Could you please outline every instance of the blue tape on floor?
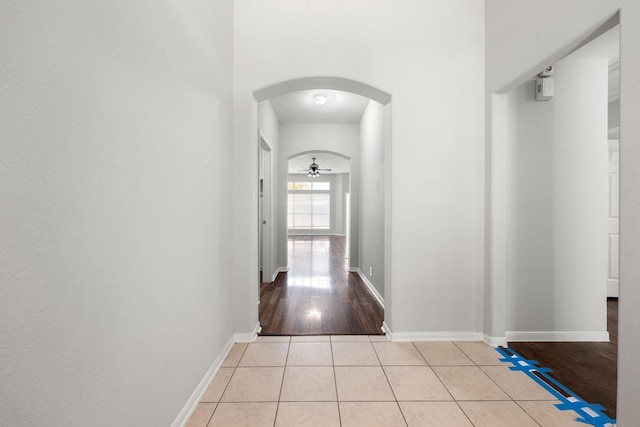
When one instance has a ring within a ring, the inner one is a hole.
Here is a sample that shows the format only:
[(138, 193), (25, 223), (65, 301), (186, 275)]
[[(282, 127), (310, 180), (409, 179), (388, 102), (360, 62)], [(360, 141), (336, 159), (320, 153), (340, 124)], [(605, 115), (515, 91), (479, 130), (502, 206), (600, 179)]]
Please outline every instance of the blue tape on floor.
[(537, 361), (525, 359), (510, 348), (505, 349), (500, 347), (495, 349), (504, 357), (500, 361), (514, 364), (510, 369), (516, 371), (522, 371), (548, 391), (561, 402), (555, 406), (562, 410), (573, 410), (578, 416), (575, 421), (597, 427), (616, 427), (616, 420), (610, 418), (603, 413), (604, 408), (600, 405), (596, 404), (589, 404), (569, 390), (548, 374), (551, 370), (547, 368), (539, 367)]

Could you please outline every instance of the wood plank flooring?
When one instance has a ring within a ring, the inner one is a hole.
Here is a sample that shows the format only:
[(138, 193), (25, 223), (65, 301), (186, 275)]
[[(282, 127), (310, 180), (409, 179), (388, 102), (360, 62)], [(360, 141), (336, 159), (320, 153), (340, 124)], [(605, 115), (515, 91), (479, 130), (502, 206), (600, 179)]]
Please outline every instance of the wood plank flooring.
[(259, 317), (262, 328), (261, 335), (309, 335), (332, 334), (354, 334), (377, 335), (382, 334), (381, 328), (384, 317), (383, 309), (371, 294), (358, 275), (347, 271), (345, 240), (345, 236), (290, 236), (288, 241), (290, 272), (280, 273), (274, 283), (261, 283)]
[(509, 343), (510, 347), (522, 356), (530, 360), (537, 360), (541, 366), (553, 369), (551, 376), (557, 380), (587, 402), (600, 404), (606, 408), (605, 413), (611, 418), (616, 419), (617, 377), (618, 317), (618, 299), (608, 299), (608, 329), (610, 337), (610, 343), (585, 342), (517, 342)]

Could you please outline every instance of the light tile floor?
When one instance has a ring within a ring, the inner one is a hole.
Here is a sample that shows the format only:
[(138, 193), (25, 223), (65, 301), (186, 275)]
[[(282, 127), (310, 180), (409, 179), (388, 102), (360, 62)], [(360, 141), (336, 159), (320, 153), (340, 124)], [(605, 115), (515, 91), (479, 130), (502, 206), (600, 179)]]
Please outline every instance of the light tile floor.
[(302, 337), (258, 337), (255, 343), (234, 345), (188, 422), (186, 427), (251, 426), (283, 427), (287, 426), (358, 427), (409, 426), (470, 427), (585, 426), (575, 421), (576, 413), (561, 411), (554, 406), (557, 401), (545, 390), (522, 372), (509, 370), (509, 365), (499, 361), (499, 352), (481, 342), (438, 342), (392, 343), (382, 336), (306, 336)]

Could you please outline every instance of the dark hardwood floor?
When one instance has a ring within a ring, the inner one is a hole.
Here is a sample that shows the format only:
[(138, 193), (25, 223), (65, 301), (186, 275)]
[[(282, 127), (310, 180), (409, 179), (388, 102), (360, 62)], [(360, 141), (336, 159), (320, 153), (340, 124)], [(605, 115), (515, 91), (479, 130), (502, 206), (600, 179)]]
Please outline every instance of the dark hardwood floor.
[(381, 328), (384, 317), (383, 310), (357, 274), (347, 272), (345, 236), (290, 236), (288, 241), (290, 269), (288, 273), (280, 273), (274, 283), (261, 283), (259, 317), (262, 328), (261, 335), (363, 334), (372, 335), (382, 334)]
[(614, 419), (616, 419), (617, 376), (618, 320), (618, 299), (608, 299), (608, 329), (610, 336), (610, 343), (570, 342), (517, 342), (509, 343), (509, 347), (524, 357), (530, 360), (537, 360), (540, 366), (552, 369), (551, 376), (583, 399), (592, 404), (600, 404), (606, 409), (605, 414)]

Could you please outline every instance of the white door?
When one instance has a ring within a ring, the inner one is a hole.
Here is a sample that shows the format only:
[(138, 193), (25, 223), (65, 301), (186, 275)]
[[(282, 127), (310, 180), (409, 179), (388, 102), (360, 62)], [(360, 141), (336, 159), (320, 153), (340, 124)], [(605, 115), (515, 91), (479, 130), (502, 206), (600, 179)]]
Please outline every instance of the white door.
[(609, 195), (608, 234), (609, 256), (609, 263), (607, 287), (607, 297), (618, 297), (619, 293), (619, 215), (619, 140), (611, 138), (608, 142), (609, 164)]

